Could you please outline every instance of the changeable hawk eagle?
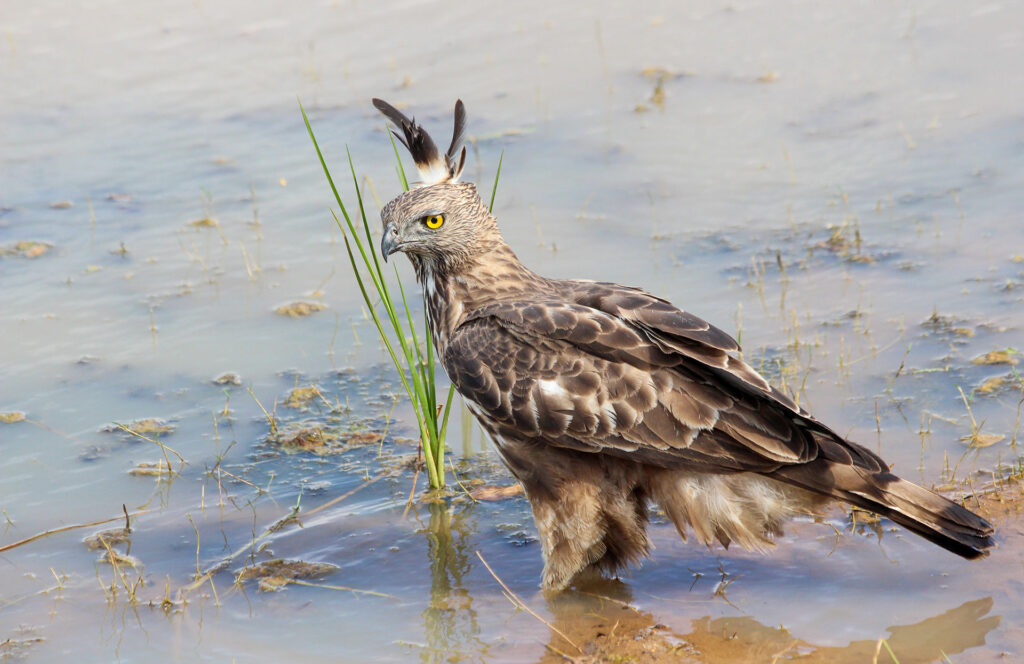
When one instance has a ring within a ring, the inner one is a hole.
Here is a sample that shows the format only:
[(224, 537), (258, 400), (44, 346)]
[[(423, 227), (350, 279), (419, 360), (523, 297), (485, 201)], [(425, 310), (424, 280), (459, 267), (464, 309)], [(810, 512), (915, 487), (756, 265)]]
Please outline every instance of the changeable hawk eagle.
[(611, 573), (646, 556), (651, 546), (646, 531), (649, 501), (658, 503), (685, 539), (688, 528), (705, 544), (735, 542), (753, 551), (767, 549), (788, 516), (817, 510), (833, 498), (878, 513), (960, 556), (978, 558), (993, 544), (991, 525), (967, 509), (895, 475), (878, 455), (845, 439), (809, 415), (735, 355), (740, 346), (725, 332), (643, 290), (610, 283), (544, 278), (525, 267), (502, 238), (497, 224), (472, 183), (458, 182), (465, 162), (463, 103), (456, 102), (454, 139), (443, 154), (424, 129), (381, 99), (372, 103), (402, 131), (394, 133), (411, 152), (424, 183), (390, 201), (382, 212), (384, 258), (399, 250), (407, 255), (423, 288), (436, 353), (459, 393), (494, 441), (509, 470), (523, 485), (532, 508), (544, 555), (543, 588), (561, 590), (588, 568)]

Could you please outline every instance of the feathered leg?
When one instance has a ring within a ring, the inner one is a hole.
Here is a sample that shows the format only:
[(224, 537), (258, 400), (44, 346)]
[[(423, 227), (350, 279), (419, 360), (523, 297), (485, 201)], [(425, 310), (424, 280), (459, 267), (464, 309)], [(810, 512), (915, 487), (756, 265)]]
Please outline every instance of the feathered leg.
[(651, 544), (646, 533), (648, 518), (641, 466), (611, 461), (600, 456), (505, 439), (498, 447), (509, 468), (523, 484), (534, 515), (545, 563), (541, 586), (547, 591), (567, 588), (578, 575), (591, 570), (611, 574), (647, 556)]

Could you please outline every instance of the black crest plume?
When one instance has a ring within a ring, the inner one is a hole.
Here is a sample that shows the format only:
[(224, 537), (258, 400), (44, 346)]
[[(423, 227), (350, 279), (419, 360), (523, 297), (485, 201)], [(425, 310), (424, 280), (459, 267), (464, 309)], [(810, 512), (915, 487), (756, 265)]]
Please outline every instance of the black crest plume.
[(462, 144), (464, 139), (466, 115), (464, 105), (461, 99), (456, 101), (454, 112), (454, 127), (452, 141), (446, 153), (442, 155), (430, 135), (414, 119), (410, 119), (390, 104), (378, 98), (372, 98), (373, 105), (393, 123), (403, 131), (400, 135), (397, 131), (392, 132), (411, 154), (425, 185), (457, 181), (463, 171), (466, 155), (466, 149)]

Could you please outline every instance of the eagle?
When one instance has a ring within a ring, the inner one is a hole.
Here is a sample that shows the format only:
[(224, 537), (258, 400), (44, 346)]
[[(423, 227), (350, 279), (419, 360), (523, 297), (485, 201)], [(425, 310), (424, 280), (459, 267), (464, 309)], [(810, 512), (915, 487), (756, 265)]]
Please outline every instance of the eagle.
[(965, 559), (979, 558), (993, 545), (993, 526), (964, 507), (893, 474), (883, 458), (819, 422), (742, 360), (738, 343), (724, 331), (642, 289), (607, 282), (549, 279), (526, 268), (502, 237), (497, 222), (471, 182), (459, 182), (465, 163), (465, 107), (461, 100), (455, 103), (453, 140), (443, 154), (423, 127), (386, 102), (375, 98), (372, 103), (401, 131), (393, 132), (411, 154), (423, 181), (382, 208), (382, 257), (405, 252), (423, 289), (428, 322), (438, 357), (457, 391), (491, 438), (508, 469), (523, 486), (535, 520), (543, 555), (542, 589), (562, 591), (587, 574), (614, 574), (648, 556), (652, 544), (646, 532), (652, 502), (659, 506), (685, 540), (689, 530), (705, 545), (735, 543), (749, 550), (766, 551), (781, 534), (784, 521), (795, 515), (820, 512), (830, 501), (841, 501), (885, 517)]

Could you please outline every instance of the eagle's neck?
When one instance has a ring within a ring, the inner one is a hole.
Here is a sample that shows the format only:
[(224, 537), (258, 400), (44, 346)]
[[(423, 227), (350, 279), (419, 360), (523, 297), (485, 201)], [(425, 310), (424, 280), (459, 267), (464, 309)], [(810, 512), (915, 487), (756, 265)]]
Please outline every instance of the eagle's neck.
[(452, 332), (479, 307), (505, 297), (514, 297), (547, 281), (523, 266), (510, 247), (500, 237), (488, 249), (469, 258), (456, 268), (430, 261), (421, 261), (415, 266), (418, 279), (422, 285), (431, 333), (439, 356), (443, 355)]

